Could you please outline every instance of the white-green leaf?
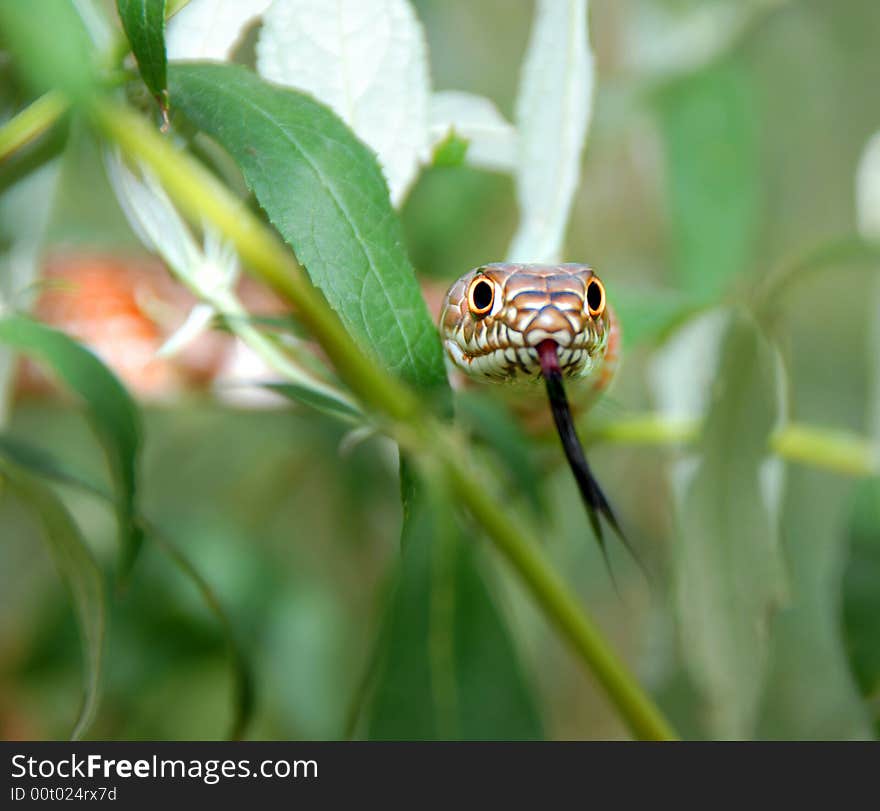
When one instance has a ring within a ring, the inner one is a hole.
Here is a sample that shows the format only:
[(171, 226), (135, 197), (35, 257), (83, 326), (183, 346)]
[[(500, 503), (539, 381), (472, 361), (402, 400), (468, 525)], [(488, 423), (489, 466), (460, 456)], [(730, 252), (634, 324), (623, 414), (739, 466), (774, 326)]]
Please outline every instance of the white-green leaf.
[[(28, 305), (37, 275), (43, 239), (49, 222), (59, 175), (60, 160), (53, 160), (32, 172), (0, 194), (0, 312)], [(14, 370), (14, 359), (12, 351), (0, 346), (0, 428), (4, 425), (8, 415), (8, 397)]]
[(257, 46), (257, 69), (264, 78), (307, 92), (333, 109), (378, 156), (395, 206), (401, 203), (427, 156), (429, 80), (426, 44), (423, 29), (408, 0), (339, 0), (331, 4), (318, 0), (275, 0), (265, 15)]
[(623, 28), (624, 46), (622, 50), (627, 66), (654, 79), (668, 78), (697, 69), (718, 58), (736, 42), (760, 16), (790, 0), (691, 0), (690, 4), (639, 3), (631, 23)]
[[(657, 352), (649, 371), (654, 398), (659, 412), (672, 423), (702, 420), (708, 408), (712, 386), (717, 370), (722, 338), (730, 323), (730, 313), (716, 308), (691, 320), (673, 334)], [(697, 470), (696, 454), (686, 454), (671, 464), (670, 473), (676, 508), (680, 511), (685, 493), (690, 485)]]
[[(126, 166), (119, 154), (108, 151), (103, 155), (108, 178), (124, 213), (134, 232), (148, 250), (158, 253), (174, 272), (181, 277), (195, 272), (201, 263), (201, 251), (190, 230), (176, 210), (153, 175), (141, 166), (142, 176), (138, 176)], [(231, 280), (227, 280), (227, 288), (231, 287)]]
[(859, 228), (862, 235), (867, 239), (880, 242), (880, 132), (876, 132), (866, 144), (858, 166), (856, 178), (856, 210)]
[(750, 319), (735, 313), (724, 336), (717, 375), (713, 385), (696, 468), (682, 495), (674, 562), (675, 596), (683, 658), (693, 681), (702, 695), (710, 736), (726, 739), (753, 738), (769, 660), (771, 619), (786, 596), (786, 580), (780, 547), (778, 517), (779, 488), (765, 487), (768, 436), (778, 423), (780, 408), (778, 366), (775, 351)]
[(440, 144), (452, 133), (468, 142), (466, 157), (466, 162), (477, 167), (495, 171), (512, 172), (516, 170), (518, 138), (515, 128), (501, 114), (493, 102), (487, 98), (473, 94), (459, 91), (443, 91), (432, 94), (430, 101), (430, 136), (432, 145)]
[(39, 250), (49, 222), (60, 166), (59, 160), (53, 160), (28, 174), (16, 183), (4, 189), (0, 198), (0, 307), (28, 303), (21, 297), (34, 282), (38, 269)]
[(658, 408), (662, 414), (670, 420), (699, 419), (705, 414), (710, 400), (710, 390), (717, 367), (721, 341), (730, 321), (730, 313), (725, 310), (714, 309), (687, 322), (668, 339), (656, 354), (650, 371), (652, 387)]
[[(763, 683), (768, 645), (764, 636), (771, 609), (784, 594), (785, 579), (778, 551), (778, 530), (785, 485), (784, 466), (779, 458), (767, 455), (766, 437), (759, 453), (754, 447), (746, 460), (739, 445), (719, 451), (723, 430), (743, 439), (742, 449), (768, 429), (777, 429), (784, 407), (785, 392), (778, 354), (748, 326), (742, 326), (742, 316), (717, 308), (689, 321), (660, 348), (651, 368), (651, 382), (659, 411), (669, 420), (705, 421), (706, 431), (701, 446), (672, 463), (670, 471), (678, 530), (673, 573), (677, 587), (677, 619), (685, 663), (704, 695), (711, 734), (721, 737), (747, 737), (754, 724), (757, 703)], [(754, 352), (742, 348), (742, 360), (754, 366), (747, 375), (729, 355), (736, 340), (742, 346), (752, 339)], [(742, 506), (742, 521), (723, 518), (724, 510), (735, 501)], [(743, 464), (735, 480), (724, 480), (726, 465)], [(760, 377), (759, 396), (748, 402), (748, 393)], [(748, 532), (749, 521), (762, 528), (760, 532)], [(738, 400), (737, 385), (741, 386), (747, 402)], [(753, 599), (751, 614), (742, 608)], [(728, 411), (720, 398), (731, 398)], [(754, 631), (758, 639), (748, 639), (747, 630)], [(758, 575), (766, 567), (767, 579)], [(748, 657), (742, 653), (750, 645)], [(755, 577), (748, 575), (752, 565)]]
[[(876, 132), (869, 141), (865, 148), (858, 167), (856, 179), (856, 202), (857, 216), (860, 232), (867, 240), (880, 245), (880, 132)], [(874, 318), (870, 321), (868, 340), (868, 357), (873, 359), (871, 372), (873, 377), (872, 398), (869, 417), (875, 438), (880, 439), (880, 319)], [(876, 313), (880, 308), (880, 284), (875, 284), (874, 297)]]
[(127, 167), (118, 155), (109, 152), (104, 156), (107, 173), (122, 208), (135, 232), (147, 248), (159, 254), (175, 274), (202, 302), (193, 309), (186, 321), (161, 347), (158, 354), (166, 356), (176, 353), (212, 326), (214, 315), (224, 315), (233, 332), (252, 352), (251, 361), (260, 358), (262, 374), (282, 375), (286, 380), (300, 388), (312, 391), (316, 398), (334, 400), (347, 414), (356, 409), (350, 397), (317, 377), (307, 366), (299, 340), (290, 340), (287, 353), (247, 320), (247, 314), (234, 289), (239, 267), (237, 256), (232, 248), (210, 229), (205, 228), (204, 247), (199, 246), (194, 236), (155, 177), (143, 166), (139, 177)]
[(272, 0), (189, 0), (191, 1), (168, 21), (166, 35), (167, 56), (169, 60), (192, 60), (199, 59), (223, 61), (229, 58), (249, 25), (259, 17), (270, 4)]
[(580, 177), (581, 158), (591, 115), (595, 79), (593, 59), (588, 40), (587, 0), (537, 0), (535, 19), (526, 57), (516, 107), (516, 123), (519, 134), (519, 151), (516, 181), (521, 221), (508, 255), (512, 261), (557, 261), (560, 257), (572, 202)]
[(157, 357), (167, 358), (175, 356), (199, 337), (210, 330), (214, 319), (217, 313), (212, 305), (202, 303), (194, 306), (183, 323), (162, 345), (156, 352)]

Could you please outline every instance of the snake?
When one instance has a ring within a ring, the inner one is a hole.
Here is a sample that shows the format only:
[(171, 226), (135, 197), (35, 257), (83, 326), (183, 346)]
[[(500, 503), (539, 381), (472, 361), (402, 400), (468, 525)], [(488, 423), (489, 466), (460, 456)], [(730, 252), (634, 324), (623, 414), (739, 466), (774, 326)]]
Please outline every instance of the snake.
[(610, 384), (618, 363), (621, 332), (616, 317), (607, 300), (605, 285), (590, 266), (576, 263), (548, 264), (491, 263), (470, 270), (452, 284), (444, 299), (439, 318), (439, 328), (446, 355), (451, 367), (477, 383), (506, 385), (515, 398), (533, 399), (536, 391), (545, 390), (559, 438), (583, 500), (592, 529), (607, 563), (608, 559), (600, 515), (635, 557), (608, 501), (591, 470), (576, 431), (572, 408), (566, 393), (565, 381), (576, 388), (578, 404), (589, 404)]

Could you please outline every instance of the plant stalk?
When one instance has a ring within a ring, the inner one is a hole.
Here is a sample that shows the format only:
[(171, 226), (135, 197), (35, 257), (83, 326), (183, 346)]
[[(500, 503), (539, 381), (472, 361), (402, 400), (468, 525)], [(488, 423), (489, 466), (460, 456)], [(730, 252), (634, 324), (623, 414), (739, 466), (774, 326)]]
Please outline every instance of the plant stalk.
[[(880, 447), (878, 443), (856, 433), (792, 422), (772, 433), (768, 441), (768, 452), (776, 454), (787, 461), (803, 464), (848, 476), (865, 477), (880, 475)], [(694, 443), (699, 440), (701, 428), (700, 419), (675, 419), (656, 414), (644, 414), (591, 426), (585, 433), (588, 441), (625, 445), (663, 446)]]
[(36, 100), (0, 127), (0, 161), (4, 160), (17, 150), (34, 140), (51, 127), (68, 109), (68, 103), (59, 91), (50, 91)]

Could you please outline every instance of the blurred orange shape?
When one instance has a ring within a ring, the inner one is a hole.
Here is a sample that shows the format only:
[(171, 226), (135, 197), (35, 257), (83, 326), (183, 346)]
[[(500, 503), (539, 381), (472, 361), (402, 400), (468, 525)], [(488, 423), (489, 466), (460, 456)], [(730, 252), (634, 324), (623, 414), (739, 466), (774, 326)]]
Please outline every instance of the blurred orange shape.
[[(204, 386), (211, 381), (230, 351), (231, 338), (218, 332), (204, 332), (173, 357), (157, 357), (157, 351), (182, 323), (197, 300), (183, 286), (175, 282), (160, 263), (154, 260), (102, 254), (61, 254), (48, 261), (33, 314), (40, 320), (74, 338), (88, 347), (110, 367), (133, 393), (144, 399), (167, 399), (188, 388)], [(19, 389), (31, 393), (46, 393), (49, 381), (32, 363), (23, 363)]]

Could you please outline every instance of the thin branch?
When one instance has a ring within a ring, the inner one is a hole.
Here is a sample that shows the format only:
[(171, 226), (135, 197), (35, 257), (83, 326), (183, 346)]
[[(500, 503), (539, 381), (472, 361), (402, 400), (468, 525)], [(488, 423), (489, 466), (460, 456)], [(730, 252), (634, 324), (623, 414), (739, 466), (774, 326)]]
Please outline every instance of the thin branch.
[[(793, 422), (772, 433), (768, 442), (768, 450), (786, 460), (811, 466), (850, 476), (865, 477), (880, 475), (880, 444), (856, 433)], [(591, 427), (586, 433), (589, 442), (604, 442), (612, 444), (654, 446), (685, 445), (698, 441), (701, 429), (701, 421), (693, 419), (675, 419), (656, 414), (648, 414), (607, 422)]]
[(69, 104), (58, 91), (50, 91), (39, 98), (0, 127), (0, 161), (4, 160), (17, 150), (34, 140), (51, 127), (67, 111)]
[(770, 437), (770, 448), (785, 459), (855, 477), (868, 477), (880, 474), (880, 451), (877, 444), (857, 434), (800, 424), (792, 423)]

